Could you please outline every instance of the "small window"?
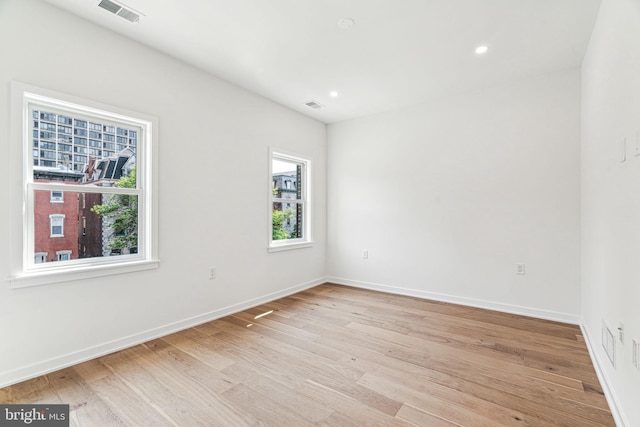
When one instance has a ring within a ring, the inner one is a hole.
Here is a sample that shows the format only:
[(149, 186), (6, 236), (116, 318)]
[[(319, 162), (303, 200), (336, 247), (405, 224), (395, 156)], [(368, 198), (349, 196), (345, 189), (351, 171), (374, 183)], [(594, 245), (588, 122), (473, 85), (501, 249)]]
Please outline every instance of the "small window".
[(34, 258), (34, 263), (37, 264), (45, 263), (47, 259), (47, 253), (45, 252), (36, 252)]
[(311, 161), (301, 157), (271, 150), (269, 186), (271, 193), (270, 201), (271, 221), (269, 250), (274, 251), (309, 246), (313, 243), (311, 239), (311, 229), (310, 188), (309, 184), (310, 178)]
[(65, 215), (53, 214), (49, 215), (50, 221), (50, 237), (64, 237), (64, 221)]
[(51, 197), (50, 199), (51, 203), (63, 203), (64, 201), (64, 192), (60, 191), (51, 191)]
[(72, 252), (71, 250), (64, 250), (62, 251), (57, 251), (57, 260), (60, 261), (66, 261), (71, 260), (71, 256)]

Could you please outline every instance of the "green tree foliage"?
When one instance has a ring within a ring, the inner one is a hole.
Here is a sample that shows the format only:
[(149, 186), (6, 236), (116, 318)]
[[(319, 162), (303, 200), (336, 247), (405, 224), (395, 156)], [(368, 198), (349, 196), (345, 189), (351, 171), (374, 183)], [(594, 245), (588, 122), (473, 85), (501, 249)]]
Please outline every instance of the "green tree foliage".
[[(293, 217), (294, 213), (293, 209), (290, 208), (283, 211), (273, 208), (272, 211), (272, 240), (282, 240), (290, 238), (290, 234), (286, 231), (284, 223), (288, 219)], [(277, 189), (273, 187), (273, 196), (277, 195)]]
[[(109, 197), (107, 202), (101, 205), (96, 205), (92, 207), (91, 211), (103, 217), (113, 219), (112, 227), (114, 236), (113, 240), (110, 244), (111, 249), (130, 249), (138, 247), (138, 197), (129, 195), (116, 194)], [(127, 177), (123, 176), (115, 183), (115, 187), (122, 188), (136, 188), (136, 168), (134, 167)]]

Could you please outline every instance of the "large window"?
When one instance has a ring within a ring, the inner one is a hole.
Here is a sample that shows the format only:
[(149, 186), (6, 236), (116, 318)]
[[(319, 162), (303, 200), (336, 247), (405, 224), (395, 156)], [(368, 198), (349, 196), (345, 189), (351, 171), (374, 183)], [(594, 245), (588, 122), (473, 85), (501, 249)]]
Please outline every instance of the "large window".
[[(14, 229), (23, 230), (21, 239), (12, 239), (16, 245), (22, 244), (21, 257), (12, 260), (12, 286), (19, 287), (157, 267), (157, 257), (153, 155), (155, 119), (142, 115), (15, 83), (12, 87), (12, 147), (21, 146), (20, 157), (14, 151), (11, 157), (12, 169), (21, 174), (23, 202), (19, 215), (15, 208)], [(86, 139), (74, 138), (68, 135), (84, 135), (88, 127), (91, 146), (111, 147), (116, 128), (136, 139), (120, 146), (118, 151), (91, 150), (87, 153)], [(46, 253), (56, 253), (56, 258), (46, 260)], [(72, 155), (83, 152), (89, 155)]]
[(282, 250), (308, 246), (312, 244), (311, 234), (310, 179), (311, 161), (298, 156), (271, 150), (270, 155), (270, 205), (271, 221), (269, 250)]

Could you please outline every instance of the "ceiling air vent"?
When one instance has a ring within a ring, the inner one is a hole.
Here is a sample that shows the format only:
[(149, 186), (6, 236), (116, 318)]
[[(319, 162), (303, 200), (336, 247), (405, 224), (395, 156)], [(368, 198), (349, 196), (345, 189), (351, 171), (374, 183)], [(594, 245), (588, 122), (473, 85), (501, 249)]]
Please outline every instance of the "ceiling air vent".
[(324, 108), (323, 107), (323, 105), (317, 102), (312, 100), (304, 104), (311, 108), (316, 109)]
[(125, 6), (110, 0), (101, 0), (98, 5), (100, 7), (129, 21), (134, 23), (139, 22), (140, 14), (135, 12), (129, 8)]

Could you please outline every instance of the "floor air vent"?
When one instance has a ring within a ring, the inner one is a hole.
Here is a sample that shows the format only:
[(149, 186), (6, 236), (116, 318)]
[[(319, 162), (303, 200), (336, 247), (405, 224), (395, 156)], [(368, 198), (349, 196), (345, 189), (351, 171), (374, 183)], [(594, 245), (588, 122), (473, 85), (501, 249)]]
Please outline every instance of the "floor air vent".
[(126, 7), (120, 4), (110, 0), (101, 0), (98, 5), (100, 7), (129, 21), (133, 23), (139, 22), (141, 15)]

